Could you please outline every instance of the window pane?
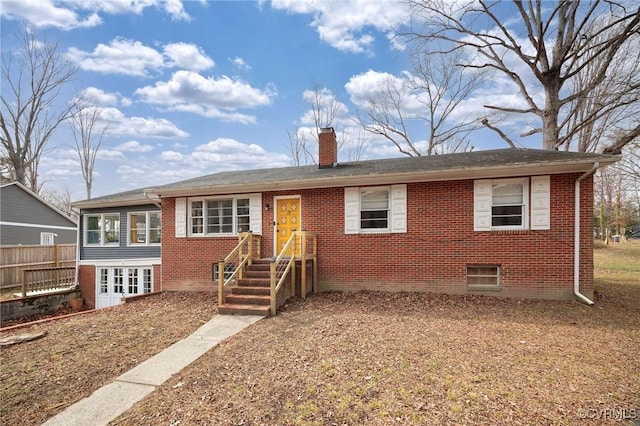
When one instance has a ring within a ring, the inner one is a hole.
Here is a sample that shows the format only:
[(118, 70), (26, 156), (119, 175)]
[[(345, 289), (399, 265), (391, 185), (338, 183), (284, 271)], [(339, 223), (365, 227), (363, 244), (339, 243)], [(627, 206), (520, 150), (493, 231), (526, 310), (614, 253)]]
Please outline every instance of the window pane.
[(386, 229), (388, 226), (388, 211), (362, 211), (361, 214), (361, 229)]
[(203, 226), (204, 222), (203, 217), (203, 201), (195, 201), (191, 203), (191, 230), (192, 234), (202, 234), (204, 231)]
[(120, 218), (119, 214), (111, 215), (105, 215), (104, 219), (105, 225), (105, 243), (110, 244), (108, 243), (114, 244), (119, 243), (120, 239)]
[(237, 199), (236, 202), (236, 215), (237, 233), (248, 232), (250, 228), (249, 200), (250, 199)]
[(493, 205), (504, 205), (523, 204), (523, 184), (519, 183), (513, 183), (509, 184), (497, 184), (493, 185), (492, 193), (493, 199)]
[(149, 243), (161, 243), (161, 213), (149, 213)]
[(130, 227), (129, 236), (131, 244), (144, 244), (146, 239), (146, 214), (131, 214), (129, 227)]
[(361, 210), (384, 210), (388, 209), (388, 191), (372, 190), (374, 191), (363, 191), (361, 194)]
[(361, 229), (388, 229), (389, 205), (389, 192), (385, 190), (368, 190), (361, 192)]
[(224, 200), (212, 200), (207, 202), (207, 233), (232, 233), (233, 219), (233, 199), (226, 199)]
[(152, 270), (148, 268), (144, 268), (146, 269), (143, 269), (143, 293), (150, 293), (152, 290)]
[(492, 208), (492, 226), (517, 226), (522, 225), (522, 214), (523, 206), (499, 206)]
[(124, 293), (124, 283), (123, 278), (124, 272), (123, 268), (114, 268), (113, 286), (114, 284), (113, 291), (115, 293)]
[(137, 294), (138, 292), (138, 269), (129, 269), (128, 272), (129, 275), (128, 280), (128, 294)]
[(104, 268), (100, 268), (100, 288), (99, 293), (104, 294), (108, 293), (108, 269)]
[(101, 244), (101, 237), (100, 216), (88, 216), (87, 219), (86, 244)]

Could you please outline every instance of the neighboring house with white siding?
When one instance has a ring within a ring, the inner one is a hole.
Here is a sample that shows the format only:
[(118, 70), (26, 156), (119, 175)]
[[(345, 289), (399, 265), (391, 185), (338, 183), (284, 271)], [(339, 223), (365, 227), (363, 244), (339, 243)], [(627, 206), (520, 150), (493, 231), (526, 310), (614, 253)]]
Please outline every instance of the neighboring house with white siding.
[(75, 244), (77, 237), (77, 223), (58, 209), (18, 182), (0, 184), (0, 245), (42, 245), (65, 244)]

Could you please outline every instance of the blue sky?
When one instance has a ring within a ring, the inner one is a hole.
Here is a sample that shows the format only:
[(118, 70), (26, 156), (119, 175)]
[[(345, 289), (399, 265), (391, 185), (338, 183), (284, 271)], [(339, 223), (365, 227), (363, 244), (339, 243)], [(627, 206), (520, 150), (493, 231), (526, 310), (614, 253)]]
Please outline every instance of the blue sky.
[[(288, 133), (297, 128), (310, 129), (304, 92), (319, 86), (325, 96), (340, 102), (340, 114), (334, 125), (339, 133), (352, 125), (349, 119), (366, 96), (374, 90), (382, 77), (401, 78), (410, 65), (405, 51), (396, 46), (390, 34), (408, 20), (404, 4), (396, 1), (279, 0), (274, 2), (149, 0), (119, 1), (87, 0), (2, 0), (2, 55), (14, 46), (10, 36), (20, 29), (23, 21), (55, 43), (80, 70), (70, 89), (90, 97), (102, 109), (101, 118), (108, 129), (97, 161), (93, 196), (175, 181), (224, 170), (291, 166)], [(85, 199), (83, 182), (67, 126), (62, 126), (53, 138), (39, 168), (46, 187), (57, 191), (70, 190), (73, 199)], [(398, 151), (383, 140), (371, 138), (364, 158), (399, 156)], [(503, 148), (507, 145), (486, 132), (471, 137), (477, 149)], [(513, 97), (512, 87), (502, 87), (504, 97)], [(346, 150), (340, 153), (340, 161), (348, 160)], [(497, 97), (496, 86), (487, 90)], [(527, 146), (536, 147), (536, 139)]]

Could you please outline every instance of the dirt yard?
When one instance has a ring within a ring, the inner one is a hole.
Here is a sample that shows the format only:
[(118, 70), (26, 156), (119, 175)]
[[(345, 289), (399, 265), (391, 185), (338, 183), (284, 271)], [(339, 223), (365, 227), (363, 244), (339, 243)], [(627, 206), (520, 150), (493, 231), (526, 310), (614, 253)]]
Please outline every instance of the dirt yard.
[[(526, 301), (426, 294), (330, 293), (292, 302), (278, 316), (262, 320), (215, 348), (161, 386), (156, 391), (112, 423), (119, 425), (309, 425), (536, 424), (559, 425), (602, 424), (626, 417), (622, 425), (633, 425), (632, 417), (640, 418), (640, 243), (596, 250), (598, 300), (595, 308), (576, 302)], [(42, 339), (2, 349), (2, 376), (0, 380), (3, 425), (39, 423), (195, 329), (216, 311), (212, 296), (171, 294), (135, 302), (125, 306), (29, 328), (50, 332)]]

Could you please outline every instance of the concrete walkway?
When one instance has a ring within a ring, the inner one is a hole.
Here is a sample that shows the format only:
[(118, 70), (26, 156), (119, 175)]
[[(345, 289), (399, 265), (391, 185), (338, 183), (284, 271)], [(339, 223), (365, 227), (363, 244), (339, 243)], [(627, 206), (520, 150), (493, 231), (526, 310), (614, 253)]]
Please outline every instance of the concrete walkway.
[(48, 421), (43, 425), (54, 426), (93, 426), (106, 425), (153, 391), (157, 387), (212, 348), (216, 346), (223, 340), (237, 333), (257, 321), (264, 317), (261, 316), (217, 315), (189, 336), (178, 342), (119, 377), (113, 382), (97, 390), (90, 396), (79, 401)]

